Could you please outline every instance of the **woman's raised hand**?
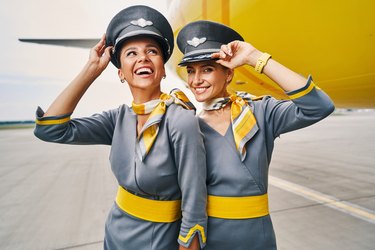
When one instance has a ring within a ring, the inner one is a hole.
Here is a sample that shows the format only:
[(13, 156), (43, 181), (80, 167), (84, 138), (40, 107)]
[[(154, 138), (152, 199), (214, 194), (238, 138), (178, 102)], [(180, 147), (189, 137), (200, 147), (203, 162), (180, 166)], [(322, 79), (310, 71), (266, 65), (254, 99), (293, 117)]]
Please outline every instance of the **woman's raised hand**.
[[(246, 42), (238, 41), (234, 41), (227, 44), (222, 45), (220, 51), (211, 55), (211, 59), (218, 59), (216, 62), (228, 68), (234, 69), (245, 64), (255, 67), (258, 59), (262, 54), (262, 52), (258, 50), (250, 44)], [(274, 60), (275, 59), (268, 60), (268, 62), (262, 73), (266, 75), (280, 86), (283, 90), (287, 92), (299, 89), (305, 86), (307, 79)]]
[(212, 59), (218, 59), (216, 62), (226, 67), (233, 69), (242, 65), (247, 64), (252, 65), (250, 66), (255, 66), (257, 60), (262, 53), (250, 44), (246, 42), (236, 40), (231, 42), (227, 44), (222, 45), (220, 51), (212, 54)]
[(104, 33), (100, 41), (90, 50), (89, 61), (88, 63), (91, 69), (95, 70), (98, 74), (102, 73), (107, 66), (111, 58), (111, 52), (112, 46), (106, 47), (105, 46), (105, 35)]

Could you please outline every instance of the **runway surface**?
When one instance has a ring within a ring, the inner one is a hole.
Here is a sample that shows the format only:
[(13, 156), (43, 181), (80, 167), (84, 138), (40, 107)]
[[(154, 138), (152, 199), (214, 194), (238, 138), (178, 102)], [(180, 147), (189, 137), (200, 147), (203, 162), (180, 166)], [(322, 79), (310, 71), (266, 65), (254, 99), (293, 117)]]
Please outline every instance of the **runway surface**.
[[(308, 128), (283, 135), (277, 139), (273, 159), (271, 165), (269, 185), (270, 209), (277, 237), (278, 249), (293, 250), (308, 249), (375, 249), (375, 111), (347, 113), (332, 115), (325, 120)], [(77, 146), (53, 144), (40, 141), (33, 136), (32, 129), (15, 129), (13, 130), (0, 130), (0, 249), (80, 249), (102, 249), (105, 219), (114, 199), (117, 186), (108, 162), (109, 146)]]

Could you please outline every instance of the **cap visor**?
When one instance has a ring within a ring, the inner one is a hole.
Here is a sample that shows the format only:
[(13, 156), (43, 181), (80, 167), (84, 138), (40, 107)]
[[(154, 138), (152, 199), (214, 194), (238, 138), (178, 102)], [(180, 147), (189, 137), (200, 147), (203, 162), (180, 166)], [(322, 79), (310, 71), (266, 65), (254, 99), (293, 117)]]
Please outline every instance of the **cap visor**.
[(184, 57), (178, 65), (179, 66), (183, 66), (189, 63), (205, 61), (213, 60), (217, 60), (217, 58), (212, 58), (212, 54), (214, 53), (209, 53), (207, 54), (196, 55), (192, 56)]

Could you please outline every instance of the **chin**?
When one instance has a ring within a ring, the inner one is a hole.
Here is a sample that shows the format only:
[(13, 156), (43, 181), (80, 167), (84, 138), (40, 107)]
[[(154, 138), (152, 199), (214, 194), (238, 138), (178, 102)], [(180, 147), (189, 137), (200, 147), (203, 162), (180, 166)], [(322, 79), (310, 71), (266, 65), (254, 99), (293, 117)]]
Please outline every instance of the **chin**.
[(209, 100), (209, 98), (203, 95), (196, 95), (194, 94), (196, 101), (201, 102), (205, 102)]
[(135, 88), (136, 87), (142, 89), (147, 89), (145, 90), (152, 88), (156, 88), (154, 87), (160, 86), (160, 83), (159, 83), (155, 81), (145, 80), (141, 79), (143, 80), (138, 80), (137, 82), (133, 84)]

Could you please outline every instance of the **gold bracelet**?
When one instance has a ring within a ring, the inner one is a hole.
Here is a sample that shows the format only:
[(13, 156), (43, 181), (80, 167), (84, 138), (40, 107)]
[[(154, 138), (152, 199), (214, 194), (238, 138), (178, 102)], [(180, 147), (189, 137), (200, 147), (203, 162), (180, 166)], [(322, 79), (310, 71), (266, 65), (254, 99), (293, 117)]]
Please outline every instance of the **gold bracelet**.
[(263, 53), (258, 59), (255, 67), (255, 71), (259, 73), (262, 73), (263, 69), (267, 63), (268, 61), (271, 57), (271, 55), (267, 53)]

